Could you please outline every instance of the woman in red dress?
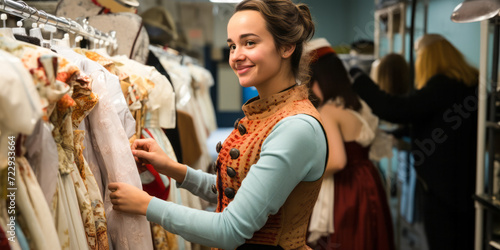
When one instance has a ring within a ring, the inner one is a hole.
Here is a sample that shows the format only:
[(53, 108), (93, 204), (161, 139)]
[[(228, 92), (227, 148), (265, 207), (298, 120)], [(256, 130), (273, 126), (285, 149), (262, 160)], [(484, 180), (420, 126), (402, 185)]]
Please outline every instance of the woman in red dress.
[[(321, 190), (320, 197), (316, 205), (328, 203), (321, 200), (334, 199), (333, 208), (333, 227), (333, 234), (329, 229), (323, 232), (316, 241), (316, 249), (346, 249), (351, 250), (368, 249), (372, 250), (377, 249), (389, 250), (394, 249), (393, 226), (387, 199), (378, 171), (368, 157), (370, 146), (375, 136), (375, 132), (378, 125), (378, 118), (372, 114), (371, 110), (357, 95), (351, 88), (350, 80), (343, 64), (334, 51), (325, 40), (321, 41), (316, 40), (310, 43), (312, 62), (311, 88), (314, 94), (327, 136), (329, 147), (329, 158), (324, 177), (324, 189), (328, 178), (333, 178), (333, 183), (328, 190)], [(310, 229), (314, 228), (314, 215), (313, 213)], [(325, 211), (325, 207), (314, 209)], [(310, 230), (310, 237), (315, 232)]]

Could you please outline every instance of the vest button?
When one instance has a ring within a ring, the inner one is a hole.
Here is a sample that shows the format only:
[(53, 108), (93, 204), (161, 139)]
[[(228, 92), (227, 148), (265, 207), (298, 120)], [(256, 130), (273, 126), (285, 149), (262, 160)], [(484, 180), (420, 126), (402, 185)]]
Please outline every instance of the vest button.
[(211, 188), (212, 192), (216, 194), (217, 192), (217, 188), (215, 184), (212, 184)]
[(246, 131), (247, 133), (245, 126), (244, 128), (243, 124), (240, 124), (238, 127), (238, 129), (240, 133), (240, 135), (242, 135), (246, 134)]
[(235, 191), (233, 188), (227, 188), (224, 190), (224, 194), (225, 194), (227, 198), (232, 199), (234, 198), (236, 192)]
[(219, 153), (220, 153), (220, 152), (222, 148), (222, 143), (219, 141), (216, 146), (216, 152)]
[(210, 169), (214, 171), (213, 172), (217, 173), (217, 169), (218, 171), (217, 166), (217, 161), (213, 161), (215, 162), (210, 163)]
[(232, 148), (229, 153), (232, 160), (233, 159), (237, 159), (239, 157), (240, 153), (240, 151), (238, 149), (234, 148)]
[(237, 129), (240, 119), (237, 119), (234, 124), (234, 129)]
[(233, 168), (228, 166), (227, 168), (227, 172), (228, 176), (232, 178), (235, 177), (237, 173), (236, 172)]

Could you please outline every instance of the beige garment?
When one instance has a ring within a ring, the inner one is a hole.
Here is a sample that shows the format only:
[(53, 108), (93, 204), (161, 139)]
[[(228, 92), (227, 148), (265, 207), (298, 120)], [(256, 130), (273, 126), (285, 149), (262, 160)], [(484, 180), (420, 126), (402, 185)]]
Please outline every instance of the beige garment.
[(108, 236), (112, 244), (113, 249), (133, 249), (148, 250), (153, 248), (149, 224), (144, 216), (121, 213), (113, 210), (109, 196), (110, 192), (106, 187), (109, 182), (122, 182), (130, 184), (138, 188), (142, 188), (136, 165), (130, 147), (126, 131), (114, 104), (118, 95), (124, 100), (120, 86), (116, 85), (118, 92), (115, 92), (115, 86), (111, 86), (107, 80), (108, 74), (103, 74), (105, 70), (98, 64), (72, 51), (59, 51), (66, 56), (74, 59), (76, 63), (93, 76), (92, 91), (99, 96), (99, 102), (81, 125), (86, 130), (84, 155), (95, 175), (99, 172), (102, 174), (98, 184), (103, 185), (101, 189), (106, 215), (108, 230)]
[[(148, 100), (146, 104), (148, 107), (148, 112), (151, 112), (151, 118), (152, 123), (146, 125), (147, 128), (157, 127), (169, 129), (175, 127), (175, 94), (172, 85), (166, 77), (158, 72), (154, 67), (145, 65), (133, 60), (131, 60), (124, 56), (115, 56), (111, 58), (115, 61), (116, 68), (120, 71), (127, 73), (130, 77), (130, 81), (135, 82), (137, 78), (143, 78), (147, 79), (153, 83), (146, 86), (148, 93)], [(137, 83), (141, 85), (140, 82)]]
[[(7, 207), (4, 198), (0, 198), (0, 224), (3, 230), (6, 234), (6, 237), (11, 237), (11, 236), (7, 230), (9, 218), (9, 215), (7, 211)], [(19, 241), (10, 241), (8, 242), (9, 244), (10, 250), (21, 250), (21, 245), (20, 247)], [(0, 173), (0, 178), (1, 176), (3, 180), (7, 177), (1, 174)], [(7, 191), (6, 186), (3, 190)], [(5, 174), (7, 173), (6, 171)]]
[(154, 239), (154, 249), (157, 250), (178, 250), (179, 248), (177, 241), (177, 236), (167, 231), (162, 227), (159, 225), (155, 223), (151, 222), (151, 229)]
[(17, 156), (16, 161), (16, 170), (17, 174), (16, 183), (17, 187), (16, 198), (16, 205), (20, 212), (19, 211), (18, 217), (23, 217), (24, 225), (21, 226), (31, 246), (35, 247), (32, 249), (49, 249), (61, 249), (56, 229), (48, 206), (45, 200), (43, 193), (27, 160), (21, 156)]
[(191, 115), (186, 112), (181, 110), (177, 110), (178, 118), (178, 124), (179, 136), (181, 143), (183, 164), (191, 166), (198, 161), (200, 157), (202, 152), (201, 150), (201, 146), (198, 139), (196, 135), (195, 125)]
[(322, 237), (324, 237), (334, 233), (334, 218), (333, 214), (334, 206), (334, 180), (333, 175), (324, 177), (318, 197), (314, 206), (309, 225), (308, 229), (309, 235), (307, 239), (307, 242), (315, 246), (317, 241)]
[[(37, 121), (42, 115), (42, 107), (40, 98), (36, 91), (33, 80), (28, 70), (24, 68), (22, 62), (16, 57), (0, 49), (0, 74), (2, 77), (0, 84), (0, 169), (7, 166), (8, 146), (8, 136), (17, 133), (31, 134), (35, 126)], [(17, 43), (0, 36), (0, 48), (11, 44), (15, 45)]]
[(193, 64), (189, 64), (188, 67), (193, 77), (193, 82), (194, 96), (198, 104), (201, 111), (202, 117), (209, 134), (217, 129), (217, 126), (215, 113), (212, 100), (210, 94), (210, 89), (214, 84), (214, 80), (210, 72), (206, 69), (200, 66)]
[[(70, 90), (70, 80), (74, 80), (74, 76), (78, 70), (75, 66), (69, 63), (64, 59), (59, 57), (52, 51), (26, 44), (16, 43), (0, 38), (0, 47), (4, 48), (14, 55), (22, 59), (25, 67), (30, 70), (32, 77), (41, 97), (41, 103), (45, 110), (44, 120), (47, 120), (49, 116), (56, 107), (56, 102), (61, 102), (65, 104), (71, 103), (71, 98), (65, 94)], [(81, 244), (86, 250), (86, 241), (81, 220), (78, 204), (75, 198), (74, 186), (70, 178), (64, 178), (66, 185), (59, 180), (57, 193), (53, 203), (62, 202), (66, 202), (71, 205), (73, 213), (68, 210), (63, 211), (70, 213), (58, 214), (62, 217), (69, 216), (70, 220), (59, 219), (57, 216), (52, 217), (56, 220), (59, 239), (50, 241), (50, 244), (60, 243), (61, 247), (67, 246), (69, 242), (75, 242), (77, 246), (71, 249), (77, 249)], [(71, 160), (60, 158), (61, 162), (67, 163), (59, 165), (59, 170), (67, 176), (71, 169)], [(68, 192), (69, 196), (64, 198), (57, 195), (67, 191), (63, 188), (73, 189), (73, 193)], [(67, 148), (59, 151), (59, 156), (68, 154)], [(67, 127), (61, 127), (63, 130)], [(40, 234), (37, 231), (36, 235)], [(53, 218), (48, 216), (47, 218)]]
[(361, 129), (360, 133), (358, 137), (355, 141), (364, 147), (370, 145), (373, 141), (375, 137), (375, 133), (377, 129), (379, 122), (378, 117), (373, 114), (370, 107), (362, 100), (360, 100), (362, 107), (360, 111), (358, 112), (349, 109), (350, 112), (360, 119), (363, 125)]
[(91, 92), (91, 81), (83, 81), (88, 78), (82, 77), (82, 79), (73, 85), (74, 89), (72, 97), (75, 101), (76, 105), (72, 115), (72, 121), (74, 137), (75, 160), (75, 164), (78, 170), (71, 173), (76, 186), (85, 187), (85, 189), (79, 188), (80, 192), (80, 204), (83, 221), (85, 221), (87, 238), (90, 249), (109, 249), (106, 220), (104, 210), (104, 206), (96, 180), (83, 156), (83, 143), (85, 131), (77, 129), (81, 121), (88, 115), (98, 102), (97, 96)]
[[(52, 132), (57, 145), (59, 158), (59, 177), (57, 199), (58, 203), (57, 207), (58, 209), (54, 217), (67, 216), (68, 227), (70, 239), (69, 249), (89, 249), (88, 242), (91, 242), (91, 247), (95, 242), (95, 230), (93, 217), (88, 194), (75, 164), (74, 155), (75, 150), (74, 145), (74, 141), (73, 126), (71, 116), (73, 108), (76, 104), (70, 96), (66, 95), (58, 101), (55, 109), (50, 118), (54, 128)], [(67, 233), (64, 229), (58, 228), (60, 235)]]
[(176, 106), (177, 110), (181, 110), (189, 113), (192, 117), (196, 134), (195, 134), (201, 146), (201, 150), (202, 154), (197, 161), (189, 166), (195, 169), (199, 169), (206, 171), (212, 159), (208, 151), (208, 148), (202, 145), (206, 145), (208, 134), (208, 130), (203, 121), (202, 111), (196, 101), (194, 95), (194, 91), (192, 87), (192, 76), (188, 67), (174, 60), (170, 60), (164, 56), (160, 55), (157, 55), (163, 67), (168, 71), (176, 93)]

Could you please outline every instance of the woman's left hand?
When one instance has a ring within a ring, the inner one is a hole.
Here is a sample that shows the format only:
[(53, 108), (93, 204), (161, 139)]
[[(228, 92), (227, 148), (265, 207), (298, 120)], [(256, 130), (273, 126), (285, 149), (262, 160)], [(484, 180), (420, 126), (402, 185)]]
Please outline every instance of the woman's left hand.
[(137, 187), (124, 183), (115, 182), (108, 185), (108, 189), (111, 191), (110, 196), (111, 202), (113, 205), (113, 209), (118, 211), (142, 215), (146, 215), (148, 205), (152, 197), (144, 191), (137, 188)]

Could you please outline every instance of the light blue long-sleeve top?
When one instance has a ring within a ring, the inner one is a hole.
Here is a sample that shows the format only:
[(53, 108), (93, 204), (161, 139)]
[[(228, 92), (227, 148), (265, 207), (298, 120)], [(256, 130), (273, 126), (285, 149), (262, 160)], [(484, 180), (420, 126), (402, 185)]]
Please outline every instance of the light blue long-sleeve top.
[[(277, 213), (297, 184), (302, 181), (315, 181), (322, 176), (326, 164), (327, 144), (324, 132), (319, 122), (313, 117), (303, 114), (285, 118), (276, 125), (263, 143), (259, 161), (251, 167), (246, 177), (243, 181), (232, 202), (220, 213), (198, 210), (162, 200), (154, 197), (150, 202), (147, 209), (147, 219), (159, 224), (172, 233), (177, 234), (189, 241), (212, 247), (227, 249), (234, 249), (244, 243), (246, 239), (252, 238), (253, 234), (265, 225), (269, 215)], [(210, 202), (217, 203), (217, 194), (212, 192), (211, 186), (216, 183), (216, 175), (210, 174), (188, 167), (184, 181), (179, 186)]]

